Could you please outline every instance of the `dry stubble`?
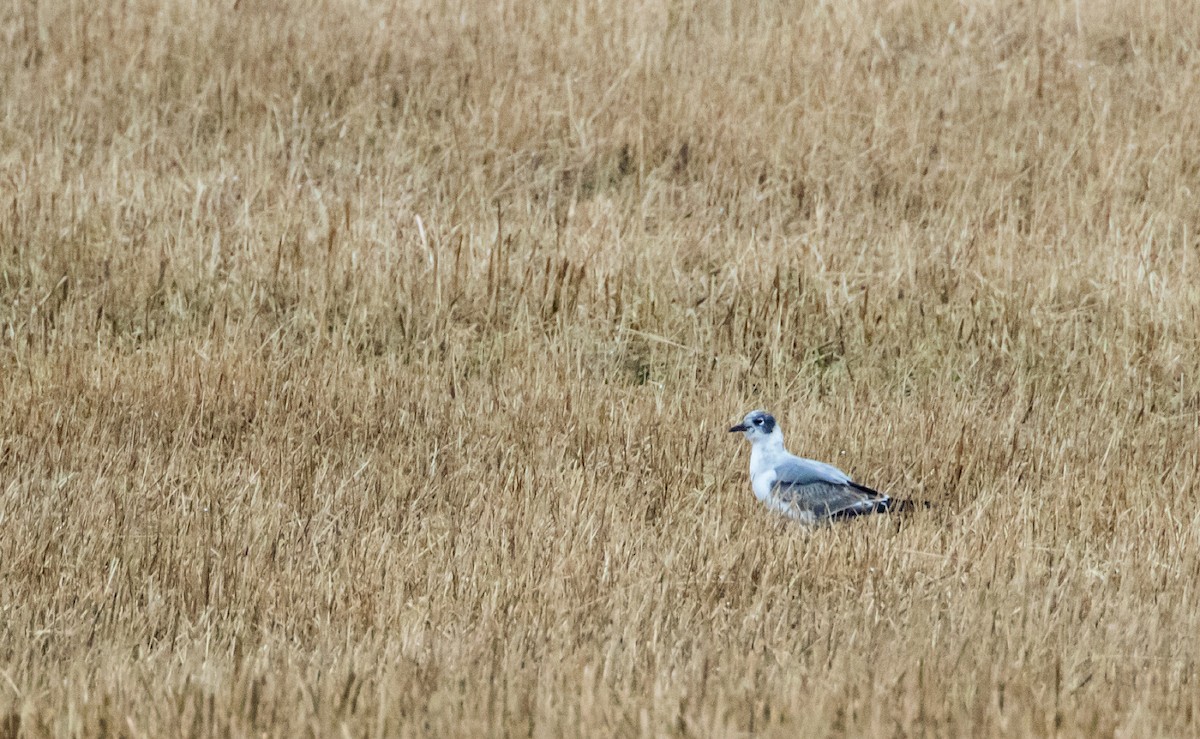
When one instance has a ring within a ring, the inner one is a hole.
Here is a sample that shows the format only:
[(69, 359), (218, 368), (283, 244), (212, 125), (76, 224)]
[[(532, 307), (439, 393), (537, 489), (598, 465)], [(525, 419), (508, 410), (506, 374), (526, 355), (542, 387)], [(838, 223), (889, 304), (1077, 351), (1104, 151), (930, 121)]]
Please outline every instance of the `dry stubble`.
[[(1200, 181), (1200, 18), (1185, 0), (997, 5), (988, 2), (666, 3), (237, 2), (200, 8), (184, 2), (17, 1), (0, 9), (0, 621), (0, 732), (139, 734), (597, 734), (1195, 733), (1200, 708), (1197, 485)], [(771, 519), (748, 495), (743, 444), (722, 429), (754, 405), (777, 412), (795, 449), (842, 464), (870, 485), (937, 504), (927, 512), (808, 531)]]

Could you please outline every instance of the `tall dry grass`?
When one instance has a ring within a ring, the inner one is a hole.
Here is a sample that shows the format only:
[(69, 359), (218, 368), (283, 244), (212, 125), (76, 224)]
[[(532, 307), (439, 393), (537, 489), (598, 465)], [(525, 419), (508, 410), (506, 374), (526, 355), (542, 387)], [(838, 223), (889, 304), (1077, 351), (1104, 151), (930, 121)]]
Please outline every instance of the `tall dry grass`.
[[(16, 0), (0, 9), (0, 734), (40, 735), (685, 734), (1194, 735), (1200, 704), (1200, 517), (1196, 513), (1200, 395), (1200, 17), (1188, 0), (1128, 2), (456, 2)], [(777, 412), (795, 450), (838, 463), (872, 486), (937, 504), (929, 511), (809, 531), (772, 518), (748, 494), (745, 446), (723, 429), (755, 405)]]

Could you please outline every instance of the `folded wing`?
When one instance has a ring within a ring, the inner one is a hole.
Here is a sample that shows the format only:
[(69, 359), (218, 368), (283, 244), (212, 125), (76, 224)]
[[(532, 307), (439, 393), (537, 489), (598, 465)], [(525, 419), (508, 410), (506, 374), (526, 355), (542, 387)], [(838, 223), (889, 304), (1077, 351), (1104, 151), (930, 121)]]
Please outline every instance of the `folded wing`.
[(773, 490), (776, 505), (787, 514), (797, 518), (824, 520), (848, 517), (886, 511), (891, 502), (889, 497), (872, 489), (854, 482), (842, 471), (830, 465), (812, 460), (794, 458), (776, 468), (777, 477)]
[(816, 481), (802, 483), (781, 481), (776, 484), (773, 492), (780, 508), (793, 517), (820, 520), (835, 519), (886, 511), (892, 501), (887, 496), (853, 482), (839, 483)]

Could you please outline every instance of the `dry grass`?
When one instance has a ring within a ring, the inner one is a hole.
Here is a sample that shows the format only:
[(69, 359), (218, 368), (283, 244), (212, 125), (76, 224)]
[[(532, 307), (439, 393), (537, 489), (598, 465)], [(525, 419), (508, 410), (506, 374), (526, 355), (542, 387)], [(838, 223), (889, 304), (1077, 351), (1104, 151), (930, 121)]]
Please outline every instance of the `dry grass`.
[[(0, 734), (570, 734), (1196, 734), (1200, 717), (1200, 515), (1200, 382), (1200, 20), (1189, 0), (1013, 3), (968, 2), (367, 2), (14, 0), (0, 11)], [(748, 494), (745, 445), (723, 429), (755, 405), (776, 411), (795, 450), (840, 463), (872, 486), (939, 504), (928, 512), (807, 531), (769, 517)]]

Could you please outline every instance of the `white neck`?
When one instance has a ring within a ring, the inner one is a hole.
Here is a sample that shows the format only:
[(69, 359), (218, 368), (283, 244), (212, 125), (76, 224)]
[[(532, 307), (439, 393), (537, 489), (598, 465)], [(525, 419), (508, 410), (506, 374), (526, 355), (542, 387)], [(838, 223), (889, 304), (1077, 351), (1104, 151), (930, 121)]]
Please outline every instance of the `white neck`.
[(750, 467), (752, 475), (765, 464), (780, 454), (786, 454), (782, 433), (777, 426), (770, 435), (756, 439), (753, 443), (750, 461)]

